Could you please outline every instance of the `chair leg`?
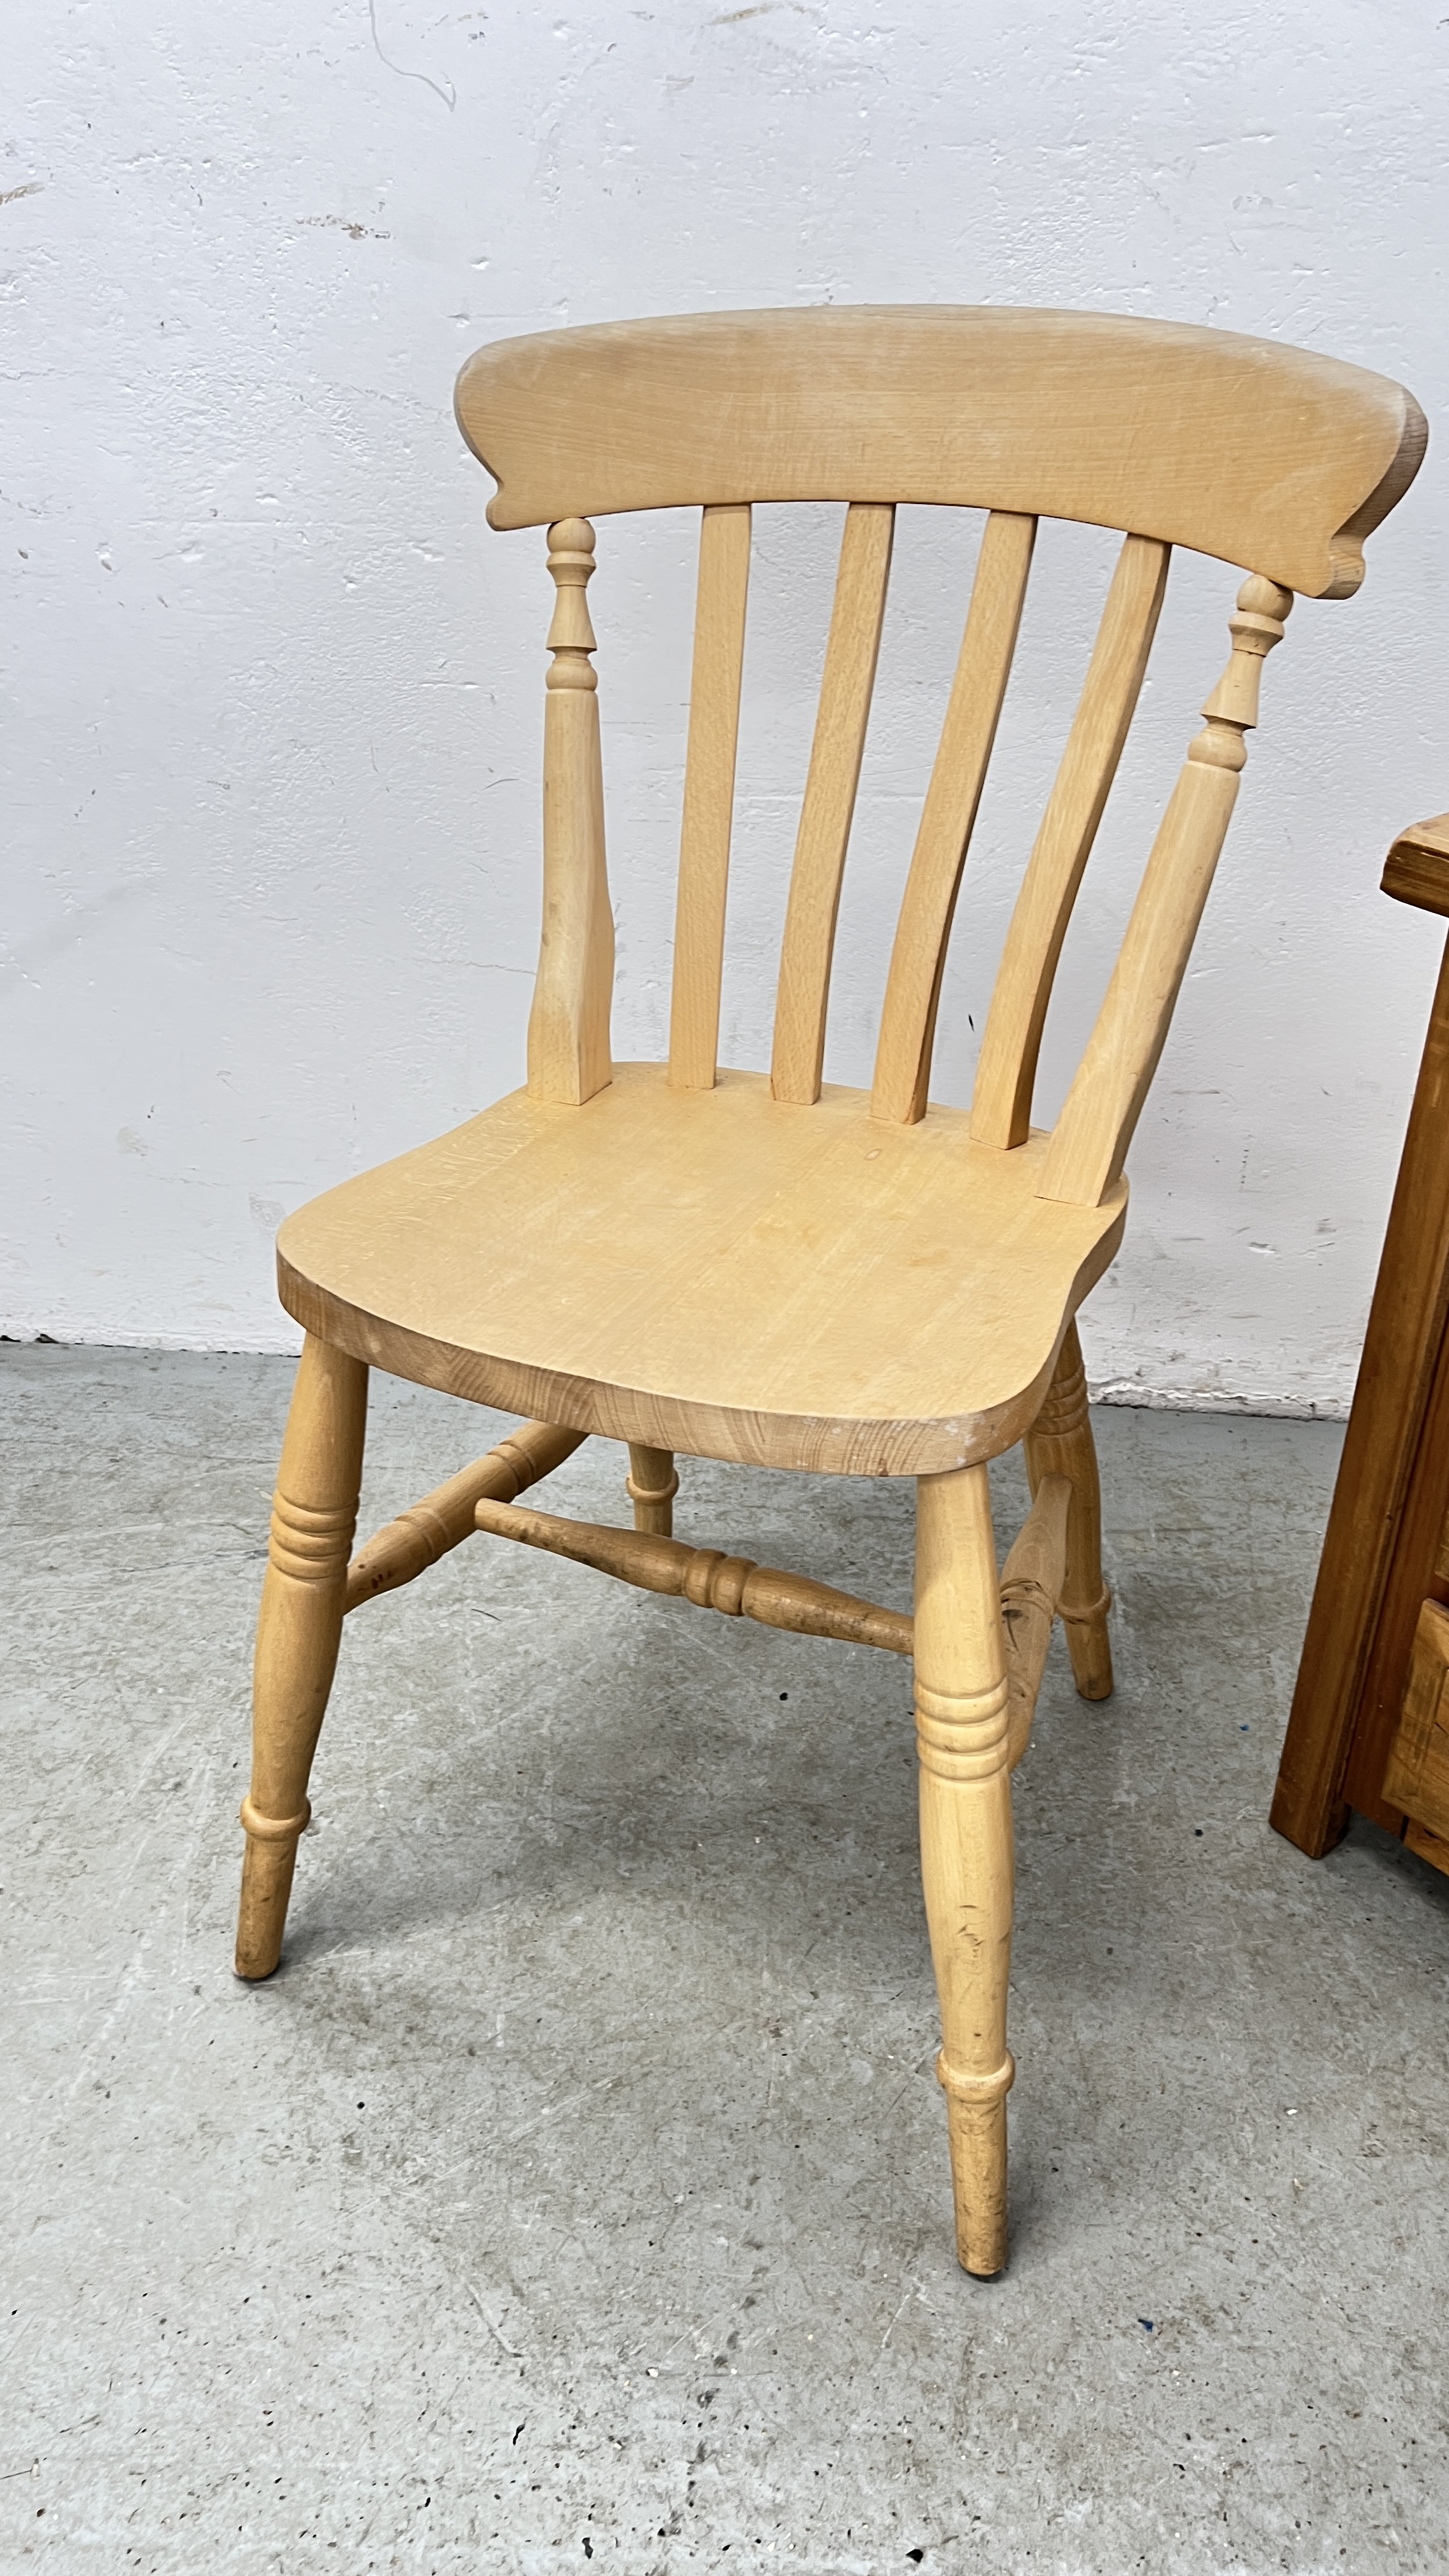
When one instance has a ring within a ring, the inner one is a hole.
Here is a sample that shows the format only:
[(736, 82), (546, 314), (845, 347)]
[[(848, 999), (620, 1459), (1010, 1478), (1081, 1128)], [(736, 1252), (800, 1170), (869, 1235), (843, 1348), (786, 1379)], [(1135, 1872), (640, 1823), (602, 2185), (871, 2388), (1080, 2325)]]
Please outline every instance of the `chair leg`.
[(636, 1531), (672, 1537), (672, 1505), (679, 1483), (672, 1451), (630, 1443), (630, 1469), (625, 1486), (634, 1507), (634, 1524)]
[(915, 1659), (922, 1877), (945, 2043), (936, 2070), (947, 2095), (958, 2257), (967, 2272), (987, 2278), (1004, 2268), (1007, 2251), (1007, 2095), (1015, 2072), (1005, 2039), (1013, 1896), (1013, 1853), (1007, 1709), (999, 1594), (986, 1468), (974, 1467), (918, 1480)]
[(247, 1834), (235, 1961), (236, 1975), (251, 1981), (268, 1977), (278, 1965), (299, 1837), (311, 1816), (306, 1786), (336, 1663), (343, 1619), (346, 1572), (355, 1527), (362, 1463), (368, 1372), (363, 1364), (308, 1334), (300, 1361), (281, 1457), (256, 1641), (252, 1778), (240, 1815)]
[(1028, 1474), (1033, 1496), (1044, 1477), (1055, 1474), (1068, 1477), (1074, 1490), (1068, 1520), (1065, 1582), (1059, 1606), (1079, 1695), (1096, 1702), (1112, 1695), (1113, 1670), (1107, 1621), (1112, 1599), (1102, 1576), (1100, 1483), (1079, 1338), (1074, 1320), (1067, 1328), (1050, 1388), (1025, 1443)]

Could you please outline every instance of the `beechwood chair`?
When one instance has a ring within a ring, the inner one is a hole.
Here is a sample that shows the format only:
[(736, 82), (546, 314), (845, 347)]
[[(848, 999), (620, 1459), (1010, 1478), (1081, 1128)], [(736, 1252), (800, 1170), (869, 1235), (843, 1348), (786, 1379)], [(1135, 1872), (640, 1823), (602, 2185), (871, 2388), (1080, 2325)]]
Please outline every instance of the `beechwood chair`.
[[(523, 1089), (451, 1134), (328, 1193), (286, 1221), (279, 1239), (280, 1298), (306, 1334), (280, 1466), (256, 1652), (254, 1756), (236, 1969), (259, 1979), (277, 1966), (310, 1769), (347, 1611), (415, 1575), (478, 1527), (721, 1611), (915, 1657), (923, 1889), (940, 2004), (959, 2260), (992, 2275), (1006, 2259), (1006, 2003), (1012, 1912), (1011, 1769), (1025, 1748), (1053, 1617), (1062, 1617), (1079, 1692), (1098, 1700), (1112, 1690), (1096, 1468), (1074, 1312), (1119, 1248), (1126, 1210), (1125, 1154), (1157, 1061), (1236, 795), (1264, 657), (1281, 638), (1294, 594), (1345, 599), (1363, 578), (1362, 542), (1408, 488), (1424, 448), (1423, 415), (1396, 383), (1301, 350), (1205, 329), (1045, 310), (840, 308), (688, 317), (555, 331), (486, 347), (463, 370), (456, 399), (463, 435), (499, 484), (487, 514), (495, 529), (546, 527), (555, 598), (546, 686), (542, 942)], [(703, 510), (667, 1065), (611, 1065), (612, 951), (590, 581), (598, 516), (685, 505)], [(962, 645), (895, 932), (871, 1093), (821, 1084), (832, 945), (900, 502), (987, 510)], [(716, 1054), (753, 502), (848, 504), (786, 917), (769, 1075), (717, 1069)], [(1040, 515), (1123, 532), (1100, 628), (1006, 938), (969, 1112), (927, 1101), (944, 951), (1012, 659)], [(1053, 1132), (1030, 1126), (1039, 1043), (1065, 930), (1140, 692), (1174, 544), (1241, 568), (1229, 658), (1164, 812), (1097, 1021)], [(915, 1617), (670, 1536), (675, 1452), (798, 1470), (918, 1479)], [(534, 1419), (376, 1536), (351, 1562), (369, 1365)], [(592, 1433), (629, 1444), (633, 1530), (572, 1523), (514, 1502)], [(1024, 1438), (1034, 1507), (998, 1579), (986, 1462)]]

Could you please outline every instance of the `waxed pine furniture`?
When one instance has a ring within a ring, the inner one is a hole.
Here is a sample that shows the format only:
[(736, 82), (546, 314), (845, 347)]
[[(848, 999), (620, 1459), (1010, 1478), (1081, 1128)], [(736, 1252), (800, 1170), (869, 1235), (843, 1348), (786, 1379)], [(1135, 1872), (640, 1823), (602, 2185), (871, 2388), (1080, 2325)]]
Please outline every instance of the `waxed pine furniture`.
[[(1445, 942), (1276, 1784), (1270, 1821), (1314, 1859), (1339, 1842), (1355, 1810), (1397, 1834), (1422, 1858), (1449, 1874), (1449, 946)], [(1400, 833), (1388, 853), (1381, 889), (1394, 899), (1441, 918), (1449, 916), (1449, 813)]]
[[(494, 529), (545, 528), (554, 593), (545, 715), (542, 940), (523, 1088), (452, 1133), (330, 1192), (286, 1221), (277, 1246), (281, 1300), (306, 1334), (281, 1461), (256, 1652), (254, 1753), (236, 1968), (259, 1979), (277, 1966), (313, 1756), (346, 1615), (481, 1528), (711, 1609), (914, 1656), (923, 1891), (939, 1996), (959, 2260), (987, 2277), (1006, 2261), (1007, 1978), (1014, 1898), (1010, 1770), (1025, 1748), (1053, 1617), (1062, 1618), (1079, 1691), (1100, 1699), (1112, 1689), (1095, 1461), (1074, 1315), (1123, 1238), (1127, 1156), (1237, 794), (1264, 663), (1298, 594), (1344, 600), (1363, 578), (1362, 543), (1413, 480), (1425, 435), (1415, 402), (1385, 378), (1289, 347), (1187, 326), (1051, 311), (926, 307), (713, 314), (554, 331), (485, 347), (460, 376), (461, 432), (495, 479)], [(596, 645), (587, 598), (599, 519), (686, 504), (702, 514), (668, 1062), (615, 1065)], [(897, 507), (920, 503), (986, 511), (957, 666), (896, 925), (870, 1092), (821, 1085), (833, 937), (879, 645)], [(716, 1064), (753, 506), (844, 504), (839, 569), (788, 896), (768, 1072)], [(945, 945), (1009, 674), (1041, 516), (1117, 529), (1123, 540), (1054, 784), (1025, 861), (967, 1109), (928, 1098)], [(1063, 937), (1142, 685), (1174, 544), (1240, 568), (1229, 657), (1164, 811), (1101, 1009), (1053, 1131), (1031, 1126), (1038, 1047)], [(917, 1559), (913, 1615), (671, 1536), (677, 1454), (917, 1482)], [(370, 1366), (534, 1419), (373, 1539), (350, 1564)], [(633, 1528), (577, 1524), (515, 1500), (590, 1434), (629, 1444)], [(998, 1578), (986, 1462), (1024, 1439), (1034, 1507)], [(1324, 710), (1320, 758), (1345, 741), (1344, 709)]]

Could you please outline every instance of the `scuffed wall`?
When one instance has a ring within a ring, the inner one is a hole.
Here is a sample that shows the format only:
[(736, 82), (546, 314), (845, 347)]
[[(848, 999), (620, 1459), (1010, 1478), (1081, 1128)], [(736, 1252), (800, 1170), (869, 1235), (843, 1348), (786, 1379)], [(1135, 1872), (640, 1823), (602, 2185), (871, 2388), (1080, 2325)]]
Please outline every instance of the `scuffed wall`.
[[(755, 6), (433, 8), (392, 0), (257, 0), (244, 12), (162, 0), (102, 10), (35, 0), (10, 24), (0, 183), (6, 386), (0, 504), (8, 689), (3, 1330), (68, 1339), (267, 1349), (294, 1338), (272, 1295), (270, 1237), (281, 1213), (332, 1180), (447, 1126), (518, 1081), (536, 930), (542, 639), (550, 605), (539, 537), (487, 532), (487, 478), (461, 448), (449, 411), (454, 370), (480, 341), (556, 323), (707, 306), (893, 299), (1073, 304), (1272, 333), (1402, 375), (1437, 422), (1446, 386), (1444, 118), (1449, 19), (1389, 0), (1183, 6), (766, 0)], [(1440, 936), (1375, 891), (1393, 830), (1449, 803), (1446, 456), (1433, 450), (1416, 490), (1370, 549), (1368, 584), (1348, 605), (1300, 604), (1272, 662), (1238, 819), (1134, 1159), (1136, 1214), (1123, 1257), (1084, 1319), (1093, 1378), (1139, 1399), (1333, 1411), (1347, 1402)], [(620, 962), (615, 1051), (657, 1053), (663, 1041), (691, 591), (691, 528), (675, 517), (601, 530), (596, 610)], [(828, 1074), (865, 1077), (886, 942), (959, 635), (974, 523), (923, 512), (904, 523), (841, 935)], [(728, 1054), (758, 1063), (828, 603), (835, 513), (761, 514), (726, 1017)], [(947, 982), (937, 1092), (963, 1099), (1006, 911), (1108, 575), (1108, 541), (1067, 529), (1046, 538)], [(1226, 652), (1230, 573), (1182, 564), (1068, 961), (1073, 996), (1051, 1030), (1040, 1110), (1053, 1111), (1161, 800)]]

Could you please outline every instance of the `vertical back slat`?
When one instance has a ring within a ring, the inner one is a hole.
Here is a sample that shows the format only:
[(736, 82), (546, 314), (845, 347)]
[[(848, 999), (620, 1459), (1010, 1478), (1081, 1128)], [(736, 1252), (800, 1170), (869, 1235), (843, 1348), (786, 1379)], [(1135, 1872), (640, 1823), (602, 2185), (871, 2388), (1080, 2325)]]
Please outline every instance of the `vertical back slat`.
[(1282, 637), (1293, 594), (1254, 574), (1242, 586), (1230, 628), (1234, 646), (1227, 669), (1203, 710), (1207, 722), (1189, 750), (1153, 845), (1104, 1002), (1052, 1137), (1038, 1193), (1042, 1198), (1096, 1206), (1117, 1181), (1169, 1029), (1173, 1009), (1230, 820), (1246, 755), (1246, 732), (1257, 724), (1262, 661)]
[(771, 1090), (777, 1100), (809, 1105), (819, 1097), (830, 971), (840, 891), (876, 669), (893, 540), (894, 506), (853, 502), (847, 512), (811, 757), (795, 852), (781, 961), (771, 1072)]
[(1129, 534), (1123, 542), (1074, 722), (1014, 910), (984, 1034), (973, 1099), (972, 1134), (977, 1140), (1004, 1148), (1020, 1144), (1027, 1137), (1043, 1026), (1066, 929), (1138, 700), (1165, 590), (1170, 548), (1160, 541)]
[(705, 506), (702, 522), (674, 951), (669, 1072), (672, 1087), (708, 1090), (715, 1082), (728, 877), (751, 538), (750, 504)]
[(910, 1124), (924, 1116), (945, 952), (960, 880), (986, 777), (1019, 629), (1038, 522), (1030, 516), (993, 512), (983, 534), (956, 672), (927, 792), (896, 932), (883, 1009), (872, 1100), (874, 1118)]
[(1120, 1174), (1126, 1148), (1159, 1058), (1237, 794), (1239, 777), (1229, 768), (1192, 765), (1191, 758), (1174, 790), (1155, 840), (1103, 1004), (1049, 1147), (1039, 1196), (1096, 1206)]

